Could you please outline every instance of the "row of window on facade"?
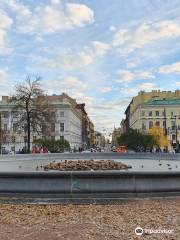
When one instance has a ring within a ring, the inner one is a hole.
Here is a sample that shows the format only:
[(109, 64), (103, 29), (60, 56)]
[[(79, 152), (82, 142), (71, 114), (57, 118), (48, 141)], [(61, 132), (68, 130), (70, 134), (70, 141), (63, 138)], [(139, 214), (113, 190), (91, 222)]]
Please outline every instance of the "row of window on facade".
[[(1, 111), (0, 113), (2, 118), (9, 118), (10, 116), (10, 112), (6, 111)], [(12, 111), (11, 114), (13, 118), (17, 118), (19, 114), (17, 111)], [(60, 111), (59, 115), (60, 117), (64, 117), (65, 116), (64, 111)], [(55, 119), (55, 112), (52, 113), (52, 114), (54, 117)]]
[[(147, 116), (157, 116), (155, 117), (162, 116), (166, 116), (166, 112), (165, 111), (159, 112), (161, 111), (153, 111), (155, 112), (151, 111), (148, 111), (147, 114)], [(141, 116), (145, 116), (146, 115), (146, 111), (142, 110), (141, 112)], [(171, 112), (170, 116), (172, 117), (176, 117), (175, 113), (173, 112)]]
[[(2, 140), (2, 143), (15, 143), (19, 142), (20, 139), (17, 139), (16, 136), (3, 136), (1, 140)], [(24, 136), (23, 138), (23, 142), (26, 143), (27, 143), (27, 136)], [(37, 136), (33, 136), (33, 141), (37, 139)], [(60, 136), (60, 140), (64, 140), (64, 136)]]
[[(12, 132), (17, 132), (18, 128), (18, 124), (16, 123), (14, 123), (13, 126), (12, 130), (14, 131)], [(64, 132), (65, 127), (64, 124), (65, 123), (60, 123), (60, 131), (63, 132)], [(8, 124), (5, 123), (3, 126), (3, 130), (6, 131), (8, 131)], [(55, 124), (52, 124), (51, 127), (51, 131), (54, 132), (55, 130)]]
[[(175, 129), (180, 130), (180, 125), (177, 125), (177, 127), (175, 121), (171, 121), (171, 129), (169, 126), (167, 130), (169, 129), (170, 130), (177, 130)], [(149, 129), (151, 129), (154, 125), (153, 121), (149, 121), (148, 126), (149, 124)], [(146, 130), (146, 123), (142, 123), (142, 130)], [(155, 126), (159, 126), (160, 128), (160, 121), (156, 121), (155, 124)], [(162, 125), (163, 128), (166, 127), (166, 121), (164, 121), (163, 120)]]

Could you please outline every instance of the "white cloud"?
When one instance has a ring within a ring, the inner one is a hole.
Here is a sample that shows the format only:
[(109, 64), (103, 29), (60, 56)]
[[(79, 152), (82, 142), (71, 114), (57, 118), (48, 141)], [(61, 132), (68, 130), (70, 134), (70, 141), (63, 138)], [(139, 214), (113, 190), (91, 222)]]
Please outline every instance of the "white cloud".
[(154, 89), (156, 89), (156, 88), (154, 83), (146, 82), (147, 83), (143, 83), (137, 86), (138, 91), (142, 90), (146, 91), (150, 91)]
[(110, 48), (111, 47), (107, 44), (103, 42), (97, 41), (93, 41), (92, 44), (92, 55), (99, 56), (106, 54)]
[(117, 73), (119, 75), (119, 79), (115, 81), (120, 83), (127, 82), (128, 82), (139, 79), (147, 79), (154, 78), (154, 76), (152, 72), (148, 71), (136, 71), (122, 70), (118, 70)]
[(61, 1), (59, 0), (51, 0), (51, 3), (55, 5), (59, 5)]
[(0, 69), (0, 96), (7, 95), (9, 95), (13, 88), (12, 84), (9, 84), (8, 79), (8, 74), (9, 76), (8, 71), (7, 69)]
[(43, 66), (45, 64), (46, 67), (53, 69), (62, 69), (69, 70), (69, 71), (77, 69), (88, 65), (92, 63), (93, 62), (93, 58), (90, 54), (83, 52), (81, 52), (76, 55), (67, 54), (63, 56), (61, 55), (53, 59), (48, 59), (43, 62)]
[(11, 49), (6, 46), (7, 32), (8, 30), (11, 26), (13, 22), (12, 20), (4, 11), (0, 10), (0, 54), (7, 54), (11, 52)]
[(6, 70), (2, 69), (0, 69), (0, 85), (2, 85), (6, 83), (7, 83), (7, 75), (8, 75)]
[(180, 82), (176, 82), (176, 86), (180, 87)]
[(54, 33), (65, 30), (69, 30), (78, 27), (83, 27), (88, 24), (93, 23), (94, 19), (94, 11), (87, 6), (83, 4), (70, 3), (66, 3), (62, 4), (61, 1), (56, 0), (52, 0), (50, 5), (42, 5), (42, 4), (38, 6), (32, 10), (26, 6), (15, 0), (10, 0), (7, 4), (12, 10), (16, 12), (16, 26), (18, 31), (23, 33), (40, 34), (38, 33), (45, 34), (49, 34)]
[(107, 93), (112, 91), (112, 87), (107, 87), (109, 86), (105, 87), (107, 86), (103, 87), (102, 87), (99, 89), (101, 93)]
[(162, 73), (166, 74), (173, 73), (180, 73), (180, 62), (177, 62), (169, 65), (165, 65), (159, 68), (159, 72)]
[(92, 63), (97, 57), (101, 57), (107, 53), (109, 51), (110, 47), (108, 44), (98, 41), (92, 41), (90, 45), (83, 50), (76, 54), (70, 54), (66, 53), (65, 55), (61, 55), (53, 59), (48, 59), (44, 61), (43, 66), (44, 64), (48, 67), (53, 69), (54, 68), (62, 68), (66, 70), (73, 70), (81, 68), (86, 66)]
[(64, 91), (64, 92), (71, 93), (79, 92), (80, 88), (82, 90), (82, 94), (88, 87), (88, 85), (74, 76), (70, 76), (66, 77), (60, 77), (54, 80), (43, 81), (43, 85), (45, 89), (48, 89), (48, 93), (50, 94), (54, 94), (53, 93), (59, 94)]
[(110, 32), (111, 31), (116, 31), (116, 27), (112, 25), (109, 27)]
[(180, 26), (178, 23), (171, 21), (161, 21), (163, 22), (153, 23), (144, 23), (140, 25), (134, 29), (121, 29), (115, 33), (113, 40), (113, 45), (116, 47), (120, 47), (118, 52), (126, 53), (126, 54), (131, 52), (135, 50), (136, 49), (142, 48), (146, 45), (161, 40), (178, 37), (180, 36)]

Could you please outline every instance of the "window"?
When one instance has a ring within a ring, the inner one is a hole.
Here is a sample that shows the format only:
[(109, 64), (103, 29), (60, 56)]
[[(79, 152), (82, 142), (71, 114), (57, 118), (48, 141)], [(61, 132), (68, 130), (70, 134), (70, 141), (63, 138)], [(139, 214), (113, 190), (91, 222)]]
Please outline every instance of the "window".
[(7, 124), (4, 124), (4, 131), (7, 131)]
[(141, 116), (145, 116), (145, 111), (142, 111), (141, 114)]
[(172, 136), (172, 140), (176, 140), (176, 135), (173, 134)]
[(17, 124), (15, 122), (13, 125), (13, 132), (16, 132), (17, 130)]
[(2, 111), (2, 117), (4, 118), (8, 118), (9, 116), (9, 112), (8, 111), (4, 111), (3, 113)]
[(174, 115), (173, 111), (172, 113), (171, 111), (171, 117), (175, 116)]
[(149, 116), (152, 116), (152, 111), (149, 111)]
[(156, 126), (160, 126), (160, 122), (158, 121), (156, 121)]
[(33, 141), (37, 139), (37, 137), (35, 136), (33, 136)]
[(64, 140), (64, 136), (60, 136), (60, 140)]
[(62, 110), (60, 113), (60, 117), (64, 117), (64, 112)]
[(149, 128), (150, 130), (153, 126), (153, 122), (151, 120), (149, 123)]
[(17, 118), (18, 116), (18, 112), (16, 111), (12, 111), (12, 116), (13, 118)]
[(171, 121), (171, 124), (172, 130), (175, 130), (175, 121)]
[(12, 143), (15, 143), (16, 139), (15, 136), (12, 136)]
[(24, 136), (24, 142), (27, 142), (27, 136)]
[(159, 116), (159, 111), (156, 111), (156, 116)]
[(166, 124), (166, 121), (163, 121), (163, 125), (165, 128)]
[(11, 148), (11, 151), (15, 152), (15, 147), (13, 145)]
[(63, 132), (64, 130), (64, 123), (60, 123), (60, 131)]
[(175, 126), (172, 126), (172, 130), (176, 130)]
[(144, 123), (142, 123), (142, 130), (146, 130), (146, 124)]
[(55, 124), (53, 122), (51, 125), (51, 132), (55, 132)]

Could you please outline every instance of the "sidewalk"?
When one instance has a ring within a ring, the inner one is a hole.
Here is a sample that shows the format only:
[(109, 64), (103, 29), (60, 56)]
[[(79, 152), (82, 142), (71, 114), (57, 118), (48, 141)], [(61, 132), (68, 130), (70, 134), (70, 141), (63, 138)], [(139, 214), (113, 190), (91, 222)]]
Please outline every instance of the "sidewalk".
[(176, 240), (180, 239), (180, 198), (175, 199), (165, 199), (147, 200), (149, 199), (130, 201), (123, 201), (117, 205), (47, 205), (41, 206), (33, 205), (29, 206), (17, 205), (0, 205), (0, 230), (1, 240), (64, 240), (79, 240), (83, 239), (94, 240), (102, 240), (106, 239), (111, 240), (115, 240), (140, 239), (135, 233), (134, 231), (136, 227), (141, 227), (144, 229), (168, 229), (173, 230), (173, 234), (160, 234), (144, 235), (141, 239), (148, 239), (146, 240), (159, 239), (163, 240), (167, 239)]

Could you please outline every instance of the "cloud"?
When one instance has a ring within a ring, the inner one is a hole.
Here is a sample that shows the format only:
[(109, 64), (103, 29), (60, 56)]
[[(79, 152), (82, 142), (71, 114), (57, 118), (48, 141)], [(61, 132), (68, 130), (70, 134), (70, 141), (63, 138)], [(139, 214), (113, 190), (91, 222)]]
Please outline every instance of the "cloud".
[(154, 23), (144, 23), (140, 25), (134, 29), (121, 29), (116, 32), (113, 38), (113, 46), (116, 47), (120, 47), (119, 52), (125, 53), (127, 54), (137, 49), (143, 48), (146, 45), (156, 42), (160, 40), (168, 39), (178, 37), (180, 36), (180, 26), (178, 23), (171, 21), (160, 21), (162, 22)]
[(116, 27), (112, 25), (109, 27), (110, 32), (111, 31), (116, 31)]
[(103, 42), (97, 41), (93, 41), (89, 46), (84, 48), (83, 50), (78, 53), (69, 54), (69, 53), (62, 55), (61, 54), (53, 59), (47, 59), (43, 62), (43, 66), (44, 64), (49, 68), (55, 69), (62, 68), (69, 71), (74, 70), (87, 66), (93, 62), (97, 57), (101, 57), (107, 53), (109, 51), (110, 47), (109, 45)]
[(115, 81), (121, 83), (126, 82), (130, 82), (134, 80), (141, 79), (147, 79), (154, 78), (154, 76), (152, 72), (148, 71), (136, 71), (122, 70), (118, 70), (117, 73), (119, 75), (119, 79)]
[(55, 5), (56, 5), (60, 4), (61, 0), (51, 0), (51, 3)]
[(5, 84), (7, 82), (7, 78), (8, 74), (6, 70), (2, 69), (0, 69), (0, 85)]
[(159, 68), (159, 72), (164, 74), (175, 73), (179, 74), (180, 72), (180, 62), (177, 62), (169, 65), (165, 65)]
[(180, 82), (176, 82), (176, 84), (175, 82), (176, 86), (180, 87)]
[(54, 80), (43, 81), (43, 85), (45, 89), (48, 89), (48, 93), (51, 94), (55, 93), (58, 94), (59, 94), (64, 91), (67, 92), (73, 93), (74, 94), (75, 92), (79, 92), (79, 88), (80, 90), (81, 88), (82, 92), (86, 90), (88, 87), (88, 85), (74, 76), (70, 76), (66, 77), (60, 77)]
[(107, 93), (112, 91), (112, 87), (107, 87), (109, 86), (105, 87), (107, 86), (99, 88), (100, 92), (103, 93)]
[(5, 95), (9, 95), (13, 88), (12, 84), (9, 84), (8, 79), (9, 74), (7, 70), (8, 69), (0, 69), (0, 96)]
[(103, 42), (97, 41), (93, 41), (92, 44), (92, 55), (96, 56), (100, 56), (106, 54), (110, 48), (111, 47), (107, 44)]
[(12, 20), (4, 11), (0, 10), (0, 54), (9, 54), (11, 51), (11, 49), (6, 46), (7, 32), (11, 26), (13, 22)]
[(50, 34), (55, 33), (66, 30), (70, 30), (79, 27), (83, 27), (86, 25), (94, 22), (94, 11), (87, 6), (83, 4), (71, 3), (66, 3), (62, 4), (61, 1), (55, 0), (51, 1), (51, 5), (40, 5), (36, 7), (32, 10), (19, 2), (14, 0), (10, 0), (7, 4), (12, 10), (16, 12), (16, 26), (18, 31), (22, 33), (39, 34), (39, 33), (44, 34)]
[(138, 91), (142, 90), (146, 91), (150, 91), (156, 88), (155, 84), (154, 83), (146, 82), (147, 83), (143, 83), (137, 86)]

